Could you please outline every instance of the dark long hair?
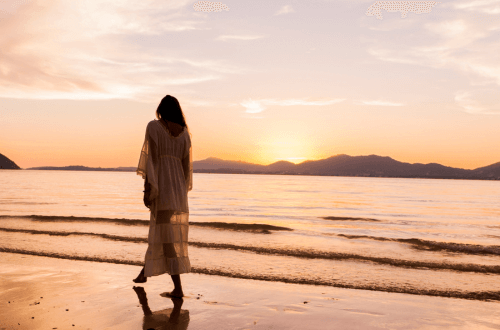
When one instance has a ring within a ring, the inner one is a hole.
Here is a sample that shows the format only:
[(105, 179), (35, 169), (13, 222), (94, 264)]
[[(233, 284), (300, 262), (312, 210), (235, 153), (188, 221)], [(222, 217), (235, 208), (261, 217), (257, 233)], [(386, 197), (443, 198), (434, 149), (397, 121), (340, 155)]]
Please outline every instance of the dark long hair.
[(184, 115), (181, 108), (179, 101), (173, 96), (167, 95), (161, 101), (156, 111), (156, 115), (157, 119), (162, 119), (179, 124), (180, 125), (187, 128), (187, 126)]

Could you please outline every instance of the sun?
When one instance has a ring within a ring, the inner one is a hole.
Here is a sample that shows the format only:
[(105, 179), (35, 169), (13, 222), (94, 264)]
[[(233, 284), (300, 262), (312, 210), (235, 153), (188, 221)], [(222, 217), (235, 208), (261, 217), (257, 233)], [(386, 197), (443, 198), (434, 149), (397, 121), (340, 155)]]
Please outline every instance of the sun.
[(282, 161), (287, 161), (296, 164), (298, 164), (302, 162), (307, 160), (307, 158), (305, 157), (287, 157), (289, 158), (281, 159), (277, 159), (277, 161), (284, 160)]

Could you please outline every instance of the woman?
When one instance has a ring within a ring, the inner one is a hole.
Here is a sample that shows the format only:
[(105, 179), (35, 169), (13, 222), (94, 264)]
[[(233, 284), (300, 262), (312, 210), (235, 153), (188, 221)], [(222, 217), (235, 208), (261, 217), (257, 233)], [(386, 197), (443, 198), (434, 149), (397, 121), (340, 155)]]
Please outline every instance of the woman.
[(141, 175), (145, 180), (144, 203), (151, 210), (148, 243), (148, 247), (145, 258), (145, 265), (141, 272), (134, 282), (139, 283), (145, 283), (148, 277), (166, 273), (170, 274), (175, 287), (170, 296), (179, 298), (184, 297), (179, 274), (190, 272), (190, 263), (188, 255), (188, 241), (189, 215), (187, 194), (192, 188), (192, 157), (190, 136), (181, 107), (177, 99), (168, 95), (163, 98), (156, 111), (157, 120), (149, 122), (137, 170), (137, 174)]

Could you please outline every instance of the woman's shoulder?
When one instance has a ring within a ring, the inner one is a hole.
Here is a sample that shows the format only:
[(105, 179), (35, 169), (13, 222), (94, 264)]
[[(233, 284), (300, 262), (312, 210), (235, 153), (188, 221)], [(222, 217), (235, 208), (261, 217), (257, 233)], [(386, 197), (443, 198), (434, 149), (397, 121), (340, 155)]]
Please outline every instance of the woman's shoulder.
[(159, 132), (158, 128), (159, 128), (157, 120), (151, 120), (147, 125), (146, 132), (146, 136), (149, 136), (153, 138), (153, 139), (157, 139)]
[(158, 127), (159, 122), (156, 120), (151, 120), (147, 125), (147, 130), (156, 130)]
[(150, 121), (147, 126), (150, 127), (150, 126), (154, 126), (158, 125), (159, 121), (155, 119), (154, 119)]

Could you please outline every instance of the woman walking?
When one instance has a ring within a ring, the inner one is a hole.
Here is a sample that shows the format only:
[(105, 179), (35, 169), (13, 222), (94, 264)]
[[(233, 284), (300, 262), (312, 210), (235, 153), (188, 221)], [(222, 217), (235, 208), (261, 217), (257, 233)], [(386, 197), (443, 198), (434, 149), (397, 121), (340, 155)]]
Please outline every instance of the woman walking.
[(145, 258), (145, 265), (141, 272), (134, 282), (143, 284), (149, 277), (166, 273), (170, 274), (175, 287), (170, 296), (180, 298), (184, 296), (179, 275), (190, 271), (190, 263), (188, 255), (188, 234), (189, 224), (188, 193), (192, 188), (192, 159), (190, 135), (178, 100), (174, 97), (168, 95), (163, 98), (156, 111), (157, 120), (148, 123), (137, 171), (145, 180), (144, 203), (150, 210), (150, 223), (148, 241), (148, 247)]

